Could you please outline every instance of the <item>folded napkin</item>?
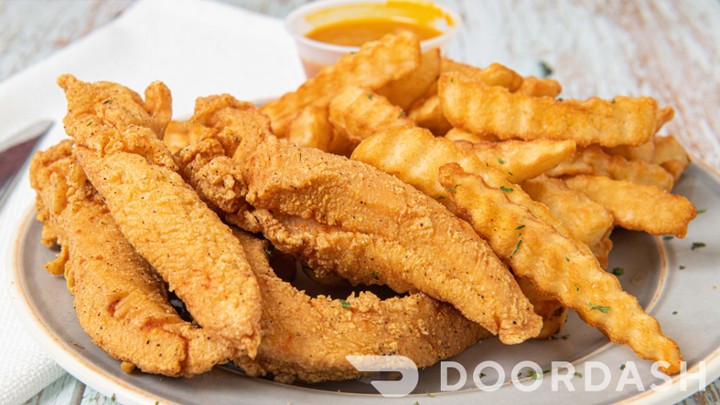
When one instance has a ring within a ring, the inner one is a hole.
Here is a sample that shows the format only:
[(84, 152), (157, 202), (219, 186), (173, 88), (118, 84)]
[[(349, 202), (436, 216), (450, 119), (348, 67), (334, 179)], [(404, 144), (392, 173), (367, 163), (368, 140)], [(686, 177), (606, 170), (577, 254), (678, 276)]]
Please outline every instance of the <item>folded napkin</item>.
[[(0, 84), (0, 145), (9, 142), (11, 135), (39, 119), (52, 119), (57, 123), (38, 147), (44, 149), (65, 137), (61, 122), (66, 106), (64, 95), (55, 82), (58, 75), (70, 72), (83, 81), (109, 80), (119, 82), (140, 92), (153, 80), (163, 80), (173, 92), (175, 117), (191, 115), (196, 97), (220, 93), (229, 93), (242, 100), (261, 100), (279, 95), (298, 86), (305, 79), (293, 42), (280, 21), (216, 2), (193, 0), (141, 0), (115, 21)], [(22, 403), (64, 373), (26, 331), (8, 295), (9, 275), (13, 269), (12, 256), (17, 236), (18, 217), (33, 204), (34, 197), (26, 173), (0, 214), (0, 269), (5, 277), (0, 291), (0, 346), (3, 350), (0, 365), (0, 404)]]

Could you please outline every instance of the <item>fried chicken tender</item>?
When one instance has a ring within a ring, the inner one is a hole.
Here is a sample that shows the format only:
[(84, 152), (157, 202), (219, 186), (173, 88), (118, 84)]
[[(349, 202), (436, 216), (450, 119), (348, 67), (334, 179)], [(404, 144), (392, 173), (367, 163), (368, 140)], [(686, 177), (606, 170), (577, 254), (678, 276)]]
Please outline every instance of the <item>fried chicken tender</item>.
[[(441, 205), (398, 180), (366, 165), (314, 149), (300, 148), (271, 136), (264, 136), (247, 160), (236, 158), (247, 154), (238, 146), (233, 160), (242, 170), (242, 178), (248, 190), (243, 200), (251, 205), (225, 218), (251, 232), (260, 232), (280, 250), (302, 258), (312, 267), (336, 272), (356, 284), (386, 284), (398, 292), (421, 291), (432, 297), (455, 305), (465, 316), (481, 325), (507, 343), (517, 343), (538, 334), (541, 322), (507, 270), (469, 226), (451, 214)], [(204, 145), (191, 145), (180, 153), (181, 165), (196, 172), (202, 171), (201, 161), (212, 141), (208, 139)], [(224, 195), (220, 182), (197, 187), (218, 188), (214, 193), (202, 192), (215, 206), (212, 197)], [(231, 115), (232, 107), (216, 110)], [(434, 246), (444, 246), (441, 255)], [(218, 156), (222, 161), (228, 157)]]
[(471, 229), (437, 202), (397, 179), (367, 165), (313, 149), (301, 149), (283, 140), (269, 138), (261, 144), (244, 165), (243, 176), (248, 186), (247, 202), (261, 212), (253, 212), (253, 217), (258, 219), (263, 233), (278, 249), (306, 259), (311, 266), (332, 269), (355, 284), (385, 284), (398, 292), (421, 291), (435, 298), (452, 304), (470, 319), (477, 322), (506, 343), (518, 343), (538, 333), (541, 323), (505, 266), (500, 262), (483, 240), (477, 237)]
[(369, 291), (347, 297), (345, 303), (325, 296), (312, 298), (278, 277), (268, 263), (268, 243), (239, 230), (236, 234), (259, 282), (264, 301), (262, 323), (263, 337), (256, 359), (239, 358), (234, 361), (251, 376), (261, 376), (271, 372), (276, 380), (288, 382), (298, 379), (308, 382), (354, 379), (362, 376), (345, 358), (349, 355), (403, 355), (413, 360), (418, 367), (422, 368), (454, 355), (490, 334), (475, 323), (468, 320), (450, 305), (439, 302), (421, 293), (382, 300)]
[[(137, 94), (117, 84), (102, 82), (93, 84), (81, 82), (69, 75), (62, 75), (58, 81), (68, 98), (68, 112), (64, 120), (66, 131), (75, 139), (77, 159), (90, 181), (102, 196), (113, 218), (129, 242), (160, 274), (186, 306), (197, 322), (210, 333), (228, 340), (238, 349), (253, 357), (261, 338), (259, 327), (261, 312), (261, 298), (257, 282), (239, 244), (229, 228), (203, 203), (195, 192), (176, 172), (178, 168), (173, 156), (158, 138), (164, 128), (161, 122), (149, 113), (154, 101), (143, 102)], [(165, 87), (160, 82), (149, 87)]]
[(37, 202), (38, 216), (46, 229), (51, 228), (64, 252), (51, 264), (51, 268), (64, 270), (70, 292), (74, 295), (73, 303), (80, 324), (96, 345), (113, 357), (123, 362), (123, 370), (132, 365), (148, 373), (188, 377), (208, 371), (216, 364), (224, 363), (234, 355), (234, 350), (228, 345), (180, 318), (169, 303), (164, 285), (145, 260), (136, 253), (117, 227), (100, 197), (79, 168), (72, 153), (72, 141), (66, 140), (44, 152), (38, 152), (31, 164), (31, 182), (38, 194)]
[[(643, 358), (668, 361), (669, 365), (664, 371), (671, 374), (679, 372), (681, 354), (675, 342), (663, 335), (657, 321), (643, 311), (635, 298), (624, 292), (616, 278), (603, 270), (587, 246), (575, 239), (570, 230), (543, 205), (534, 201), (518, 186), (508, 182), (500, 173), (484, 165), (471, 153), (459, 149), (448, 139), (434, 137), (429, 131), (418, 128), (405, 129), (392, 129), (375, 135), (362, 142), (354, 151), (352, 158), (366, 162), (411, 184), (434, 198), (441, 198), (448, 208), (470, 221), (476, 231), (488, 241), (498, 255), (510, 265), (516, 275), (528, 279), (543, 293), (576, 311), (588, 323), (599, 328), (615, 343), (627, 344)], [(461, 167), (474, 173), (466, 175)], [(614, 309), (605, 311), (606, 306)]]

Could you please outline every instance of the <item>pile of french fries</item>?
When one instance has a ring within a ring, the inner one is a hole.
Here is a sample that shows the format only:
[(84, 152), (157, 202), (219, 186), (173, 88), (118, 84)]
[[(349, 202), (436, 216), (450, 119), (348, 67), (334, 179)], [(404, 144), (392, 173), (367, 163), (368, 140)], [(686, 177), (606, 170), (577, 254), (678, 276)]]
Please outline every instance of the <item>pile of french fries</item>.
[(511, 69), (499, 64), (478, 68), (442, 56), (438, 48), (421, 54), (414, 37), (408, 34), (388, 37), (342, 59), (302, 85), (298, 90), (262, 107), (262, 111), (271, 118), (276, 135), (287, 138), (300, 146), (317, 148), (327, 152), (351, 156), (357, 145), (375, 134), (394, 128), (425, 128), (437, 137), (443, 137), (519, 186), (535, 200), (544, 203), (557, 218), (567, 224), (581, 241), (590, 247), (605, 268), (612, 244), (608, 236), (614, 226), (660, 235), (671, 234), (683, 238), (688, 223), (695, 215), (695, 209), (685, 198), (668, 194), (690, 161), (684, 149), (671, 135), (654, 136), (674, 115), (672, 107), (659, 109), (655, 100), (648, 97), (616, 97), (610, 100), (595, 98), (583, 101), (559, 98), (562, 88), (558, 82), (550, 78), (523, 77)]
[[(498, 63), (481, 69), (446, 58), (436, 49), (422, 53), (416, 36), (402, 32), (363, 46), (359, 52), (348, 54), (288, 94), (261, 107), (261, 111), (271, 119), (274, 134), (303, 147), (311, 147), (364, 162), (396, 176), (443, 203), (447, 208), (471, 222), (480, 235), (488, 239), (495, 252), (514, 270), (520, 285), (545, 323), (540, 337), (548, 339), (559, 332), (566, 318), (566, 308), (572, 304), (584, 320), (604, 331), (614, 342), (630, 344), (643, 358), (658, 358), (657, 351), (674, 351), (673, 344), (647, 337), (662, 336), (658, 326), (650, 322), (643, 328), (647, 339), (634, 342), (622, 332), (626, 322), (646, 322), (629, 314), (623, 320), (604, 318), (609, 308), (584, 301), (584, 291), (553, 283), (552, 272), (530, 282), (522, 268), (537, 258), (523, 257), (529, 251), (553, 250), (556, 246), (538, 246), (526, 251), (522, 244), (543, 242), (518, 238), (535, 232), (540, 240), (543, 225), (571, 250), (581, 252), (575, 257), (565, 256), (562, 264), (548, 262), (551, 269), (575, 261), (606, 270), (612, 243), (609, 236), (615, 226), (657, 235), (685, 236), (689, 222), (698, 214), (688, 199), (669, 193), (690, 161), (684, 149), (671, 135), (655, 136), (674, 115), (672, 107), (661, 108), (651, 97), (618, 97), (608, 100), (597, 98), (578, 100), (559, 98), (562, 88), (557, 81), (547, 78), (525, 77)], [(562, 302), (537, 289), (538, 280), (553, 288), (553, 292)], [(178, 136), (192, 136), (192, 129), (177, 127)], [(613, 297), (627, 309), (634, 305), (618, 295)], [(511, 223), (517, 217), (542, 224)], [(584, 261), (585, 251), (595, 263)], [(456, 192), (461, 185), (470, 191)], [(508, 224), (499, 224), (507, 216)]]

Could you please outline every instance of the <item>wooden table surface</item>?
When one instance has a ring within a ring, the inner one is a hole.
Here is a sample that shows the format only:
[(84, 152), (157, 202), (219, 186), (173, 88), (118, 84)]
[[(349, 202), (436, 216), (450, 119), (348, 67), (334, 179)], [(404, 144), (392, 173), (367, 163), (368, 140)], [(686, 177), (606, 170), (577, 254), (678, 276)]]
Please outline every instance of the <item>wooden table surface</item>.
[[(703, 159), (715, 168), (720, 169), (720, 69), (720, 1), (706, 0), (683, 2), (670, 0), (642, 1), (559, 0), (543, 2), (520, 0), (446, 0), (446, 4), (462, 16), (464, 26), (450, 52), (453, 57), (482, 67), (496, 61), (519, 70), (522, 74), (537, 74), (542, 63), (551, 68), (553, 77), (563, 84), (565, 97), (585, 98), (594, 95), (608, 98), (620, 94), (654, 96), (663, 105), (672, 105), (676, 110), (675, 119), (666, 126), (666, 131), (676, 136), (693, 156)], [(0, 0), (0, 81), (39, 61), (115, 18), (133, 4), (132, 0), (93, 1), (85, 0)], [(67, 375), (31, 399), (28, 404), (96, 404), (115, 403), (115, 399), (105, 397)], [(308, 0), (224, 0), (230, 3), (262, 13), (282, 18), (291, 10)], [(692, 395), (683, 404), (719, 403), (720, 379), (703, 391)]]

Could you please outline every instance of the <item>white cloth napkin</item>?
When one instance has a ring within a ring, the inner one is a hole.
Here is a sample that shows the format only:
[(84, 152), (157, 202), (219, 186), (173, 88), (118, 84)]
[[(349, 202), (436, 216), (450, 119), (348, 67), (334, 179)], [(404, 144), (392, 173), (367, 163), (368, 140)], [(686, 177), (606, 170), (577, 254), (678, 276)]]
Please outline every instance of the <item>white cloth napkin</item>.
[[(0, 84), (0, 144), (5, 143), (13, 134), (39, 119), (52, 119), (57, 123), (39, 146), (44, 149), (65, 137), (61, 121), (66, 107), (64, 96), (55, 82), (58, 75), (68, 72), (85, 81), (105, 80), (120, 82), (140, 92), (153, 80), (163, 80), (173, 92), (175, 117), (191, 115), (196, 97), (226, 92), (245, 100), (258, 100), (276, 96), (297, 87), (304, 78), (293, 41), (279, 21), (216, 2), (195, 0), (142, 0), (112, 23)], [(12, 254), (17, 236), (17, 219), (35, 200), (25, 173), (19, 185), (0, 214), (0, 265), (4, 276), (0, 294), (0, 404), (13, 404), (23, 402), (63, 374), (61, 370), (26, 332), (8, 295), (9, 275), (12, 270)]]

